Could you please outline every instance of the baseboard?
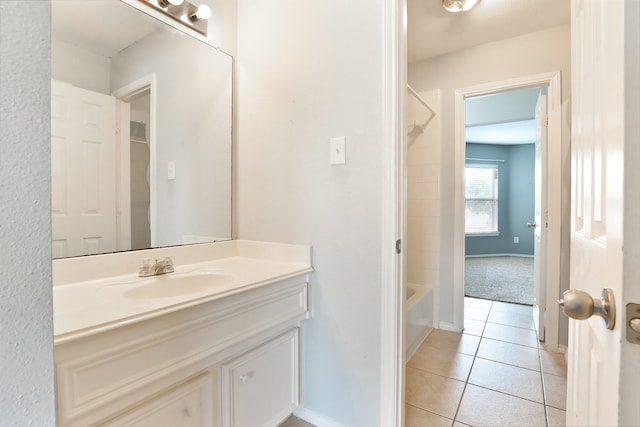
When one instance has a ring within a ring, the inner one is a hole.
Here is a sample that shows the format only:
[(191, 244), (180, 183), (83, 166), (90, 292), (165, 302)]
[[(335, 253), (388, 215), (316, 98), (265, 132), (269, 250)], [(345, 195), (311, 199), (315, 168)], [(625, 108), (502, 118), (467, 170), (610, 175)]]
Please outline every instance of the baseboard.
[(405, 362), (406, 364), (409, 360), (415, 353), (429, 336), (433, 330), (432, 326), (429, 329), (419, 341), (415, 344), (407, 347), (405, 357)]
[(294, 411), (293, 415), (302, 420), (312, 424), (318, 427), (343, 427), (345, 426), (336, 421), (332, 419), (318, 413), (302, 407), (300, 407)]
[(465, 258), (475, 258), (494, 257), (507, 256), (514, 257), (534, 258), (534, 255), (525, 254), (505, 253), (500, 253), (498, 254), (491, 254), (469, 255), (465, 255)]
[(456, 332), (461, 332), (460, 330), (455, 327), (453, 323), (440, 321), (442, 322), (439, 322), (439, 329), (447, 331)]

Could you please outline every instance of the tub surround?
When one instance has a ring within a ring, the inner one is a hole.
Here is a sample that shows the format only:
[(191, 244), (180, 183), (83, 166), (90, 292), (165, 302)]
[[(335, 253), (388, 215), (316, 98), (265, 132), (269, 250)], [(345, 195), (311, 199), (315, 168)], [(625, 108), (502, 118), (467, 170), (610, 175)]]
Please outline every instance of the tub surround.
[(405, 349), (406, 361), (408, 361), (422, 343), (432, 331), (435, 320), (433, 317), (434, 291), (432, 287), (413, 283), (407, 283), (406, 288), (406, 302), (405, 306), (406, 326), (406, 345)]
[[(61, 426), (116, 425), (260, 426), (278, 425), (299, 406), (299, 339), (302, 322), (309, 317), (308, 290), (310, 272), (310, 247), (245, 241), (244, 240), (59, 260), (54, 261), (54, 316), (58, 419)], [(174, 257), (175, 273), (141, 279), (136, 272), (143, 258)], [(185, 294), (164, 291), (175, 284), (185, 286), (190, 290)], [(201, 280), (213, 280), (213, 286), (200, 290), (196, 285)]]

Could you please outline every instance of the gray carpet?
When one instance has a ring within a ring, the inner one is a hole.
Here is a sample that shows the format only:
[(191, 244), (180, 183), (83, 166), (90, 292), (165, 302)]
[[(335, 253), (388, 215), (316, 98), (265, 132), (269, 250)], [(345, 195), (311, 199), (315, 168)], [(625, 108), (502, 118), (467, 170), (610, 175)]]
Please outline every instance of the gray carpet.
[(502, 256), (498, 257), (465, 258), (465, 296), (529, 305), (533, 305), (533, 257), (524, 257)]

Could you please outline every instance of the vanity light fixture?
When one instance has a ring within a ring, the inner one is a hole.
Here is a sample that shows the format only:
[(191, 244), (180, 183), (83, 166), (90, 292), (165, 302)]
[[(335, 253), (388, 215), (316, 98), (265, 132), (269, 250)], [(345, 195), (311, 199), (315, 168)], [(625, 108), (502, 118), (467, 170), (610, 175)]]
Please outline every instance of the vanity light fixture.
[(203, 4), (199, 6), (198, 6), (196, 10), (189, 14), (189, 19), (193, 22), (195, 22), (201, 20), (208, 20), (211, 16), (211, 10), (209, 6)]
[(204, 3), (198, 6), (191, 3), (187, 0), (138, 0), (141, 2), (170, 17), (175, 20), (205, 36), (207, 35), (208, 22), (207, 21), (211, 16), (212, 12), (210, 7)]
[(183, 2), (185, 0), (158, 0), (158, 2), (159, 6), (163, 8), (167, 8), (171, 6), (180, 6)]
[(444, 9), (450, 12), (465, 12), (471, 10), (481, 0), (442, 0), (442, 5)]

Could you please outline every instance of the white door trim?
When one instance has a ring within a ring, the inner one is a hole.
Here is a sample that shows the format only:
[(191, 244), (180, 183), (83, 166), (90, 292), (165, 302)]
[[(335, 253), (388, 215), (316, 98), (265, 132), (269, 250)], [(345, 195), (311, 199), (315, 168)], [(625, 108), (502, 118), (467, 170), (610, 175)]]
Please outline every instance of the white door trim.
[(556, 351), (558, 346), (559, 309), (556, 303), (560, 287), (560, 270), (561, 204), (562, 153), (561, 120), (561, 71), (550, 72), (457, 89), (455, 95), (454, 200), (454, 240), (453, 281), (453, 326), (455, 330), (462, 330), (464, 318), (464, 268), (465, 246), (464, 219), (464, 190), (465, 144), (465, 99), (472, 96), (485, 95), (502, 91), (540, 86), (548, 86), (549, 117), (548, 162), (548, 177), (550, 184), (548, 190), (548, 207), (549, 211), (548, 228), (548, 257), (547, 268), (548, 280), (546, 298), (546, 338), (545, 345), (549, 350)]
[(396, 240), (405, 241), (404, 214), (406, 134), (405, 113), (407, 78), (406, 33), (406, 0), (385, 1), (382, 16), (383, 40), (384, 51), (383, 58), (383, 148), (383, 178), (381, 184), (383, 189), (382, 214), (382, 243), (381, 342), (380, 425), (389, 426), (403, 426), (404, 410), (404, 259), (403, 254), (396, 254), (395, 247)]
[(123, 251), (131, 250), (131, 204), (130, 165), (130, 104), (120, 99), (116, 99), (117, 112), (116, 123), (116, 169), (117, 173), (116, 192), (117, 228), (117, 251)]
[[(626, 183), (640, 182), (640, 171), (638, 167), (640, 160), (640, 124), (640, 57), (637, 53), (638, 40), (640, 40), (640, 1), (625, 1), (624, 9), (625, 53), (624, 85), (626, 94), (624, 125), (625, 141), (624, 158), (625, 178)], [(640, 216), (640, 199), (638, 188), (625, 183), (624, 190), (625, 210), (623, 268), (623, 293), (620, 306), (625, 308), (627, 303), (640, 303), (640, 285), (638, 285), (638, 272), (637, 261), (640, 256), (640, 226), (637, 220)], [(620, 390), (619, 416), (618, 421), (620, 425), (632, 425), (640, 419), (640, 407), (637, 403), (637, 387), (640, 382), (639, 376), (640, 345), (623, 340), (622, 347)], [(624, 315), (620, 315), (621, 324), (630, 321)]]
[(152, 248), (158, 246), (156, 224), (157, 226), (157, 201), (156, 192), (157, 178), (156, 174), (157, 168), (157, 145), (156, 141), (157, 111), (156, 105), (157, 101), (157, 81), (155, 73), (151, 73), (136, 80), (112, 92), (112, 95), (119, 99), (129, 102), (132, 97), (150, 88), (150, 115), (149, 138), (149, 153), (150, 157), (149, 172), (150, 200), (149, 216), (150, 228), (150, 239)]

